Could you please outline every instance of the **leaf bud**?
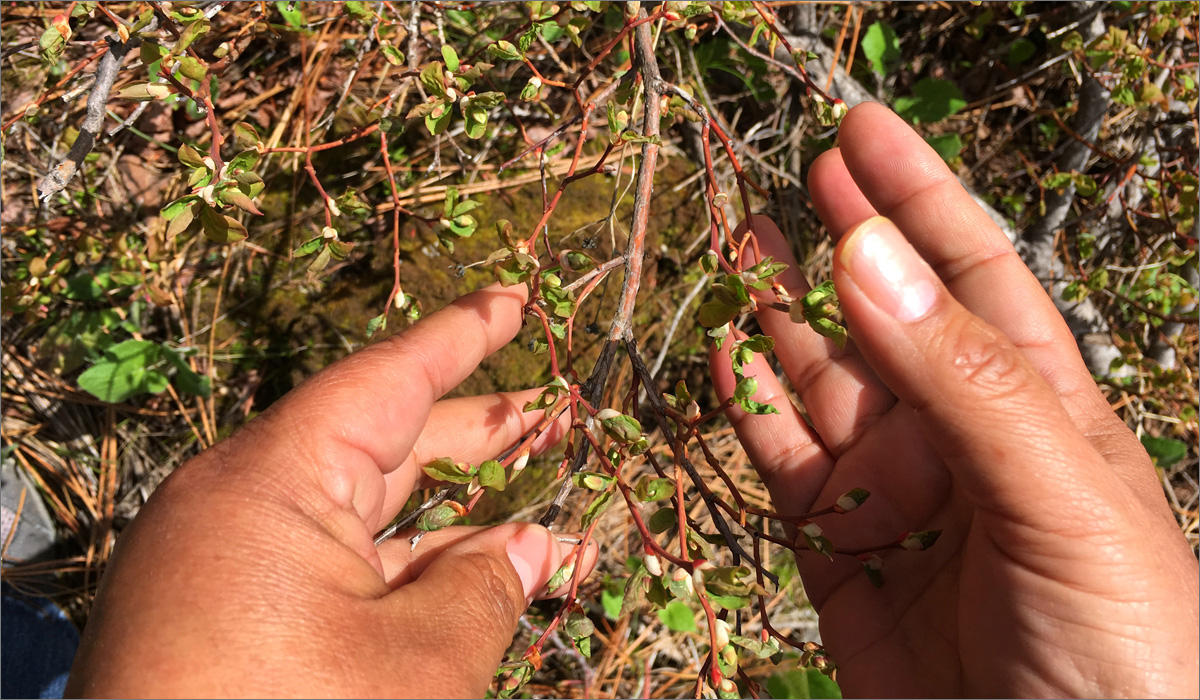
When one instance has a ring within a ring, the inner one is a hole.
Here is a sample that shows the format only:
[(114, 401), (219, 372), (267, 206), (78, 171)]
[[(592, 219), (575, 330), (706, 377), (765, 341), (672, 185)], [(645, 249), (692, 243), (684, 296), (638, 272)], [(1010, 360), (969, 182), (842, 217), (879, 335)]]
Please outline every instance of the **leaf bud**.
[(676, 567), (672, 573), (671, 577), (673, 582), (677, 584), (676, 588), (679, 588), (684, 595), (680, 597), (689, 597), (695, 594), (695, 584), (692, 574), (682, 568)]
[(660, 560), (657, 555), (650, 553), (646, 553), (643, 558), (644, 565), (648, 573), (653, 576), (658, 577), (663, 573)]
[(730, 644), (730, 633), (731, 629), (729, 623), (725, 620), (715, 619), (713, 632), (716, 648), (723, 650)]
[(937, 540), (941, 534), (941, 530), (928, 530), (909, 533), (901, 539), (900, 544), (901, 548), (911, 551), (922, 551), (931, 547)]
[(814, 538), (819, 537), (824, 533), (821, 527), (815, 523), (809, 522), (800, 528), (803, 533), (809, 537)]
[(870, 495), (869, 491), (861, 488), (854, 488), (838, 497), (835, 503), (835, 510), (840, 513), (846, 513), (854, 510), (864, 503)]

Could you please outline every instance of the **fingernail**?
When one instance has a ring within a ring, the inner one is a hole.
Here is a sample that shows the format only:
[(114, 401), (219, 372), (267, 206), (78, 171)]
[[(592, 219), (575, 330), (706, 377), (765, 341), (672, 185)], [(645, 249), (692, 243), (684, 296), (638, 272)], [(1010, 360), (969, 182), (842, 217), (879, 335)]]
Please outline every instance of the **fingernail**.
[(548, 530), (537, 526), (527, 526), (518, 531), (506, 544), (506, 553), (511, 564), (519, 576), (526, 599), (531, 600), (557, 567), (561, 558), (558, 545)]
[(908, 242), (896, 226), (887, 217), (875, 216), (862, 223), (845, 239), (840, 254), (840, 263), (850, 274), (853, 281), (875, 305), (901, 322), (915, 321), (927, 314), (933, 305), (937, 294), (937, 279), (935, 273)]

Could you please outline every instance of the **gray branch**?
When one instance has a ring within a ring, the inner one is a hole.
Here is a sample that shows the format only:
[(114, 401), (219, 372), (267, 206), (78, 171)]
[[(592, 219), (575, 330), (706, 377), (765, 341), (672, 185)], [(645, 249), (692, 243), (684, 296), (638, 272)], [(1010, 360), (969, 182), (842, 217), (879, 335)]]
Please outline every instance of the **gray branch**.
[[(83, 161), (95, 144), (106, 113), (109, 94), (124, 59), (130, 50), (137, 48), (143, 40), (136, 35), (123, 43), (106, 36), (110, 48), (100, 60), (95, 73), (95, 81), (88, 98), (85, 118), (78, 135), (66, 156), (49, 171), (38, 184), (39, 197), (43, 203), (63, 190), (75, 175)], [(153, 24), (145, 29), (153, 30)]]

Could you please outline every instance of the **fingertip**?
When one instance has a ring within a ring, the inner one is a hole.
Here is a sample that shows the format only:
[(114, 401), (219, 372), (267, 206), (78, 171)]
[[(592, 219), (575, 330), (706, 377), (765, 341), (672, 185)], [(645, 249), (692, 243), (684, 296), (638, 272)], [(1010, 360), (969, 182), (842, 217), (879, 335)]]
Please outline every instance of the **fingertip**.
[(811, 197), (818, 214), (833, 239), (836, 240), (858, 223), (876, 214), (875, 210), (858, 186), (848, 169), (840, 147), (822, 153), (809, 168), (808, 183)]
[(564, 554), (556, 538), (548, 529), (536, 524), (522, 524), (505, 527), (513, 529), (505, 545), (505, 552), (520, 581), (526, 601), (531, 601), (547, 582), (562, 563)]
[(580, 583), (586, 580), (592, 572), (599, 558), (599, 544), (595, 539), (589, 538), (586, 543), (581, 542), (582, 533), (554, 535), (562, 556), (559, 567), (574, 564), (573, 568), (562, 584), (551, 590), (544, 587), (535, 595), (535, 599), (544, 599), (560, 597), (567, 594), (570, 588), (572, 579), (577, 577)]

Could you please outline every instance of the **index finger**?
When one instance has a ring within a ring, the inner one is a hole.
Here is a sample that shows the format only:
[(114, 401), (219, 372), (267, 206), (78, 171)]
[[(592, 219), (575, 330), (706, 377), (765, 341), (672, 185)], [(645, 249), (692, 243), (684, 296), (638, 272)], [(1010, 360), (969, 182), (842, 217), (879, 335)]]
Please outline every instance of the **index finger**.
[(284, 441), (290, 458), (272, 460), (273, 478), (318, 484), (339, 508), (352, 508), (366, 522), (386, 494), (385, 476), (404, 463), (424, 426), (435, 401), (467, 377), (482, 359), (509, 342), (520, 328), (526, 292), (525, 286), (503, 287), (493, 285), (458, 299), (407, 330), (340, 360), (303, 383), (261, 417), (265, 424), (255, 433)]

